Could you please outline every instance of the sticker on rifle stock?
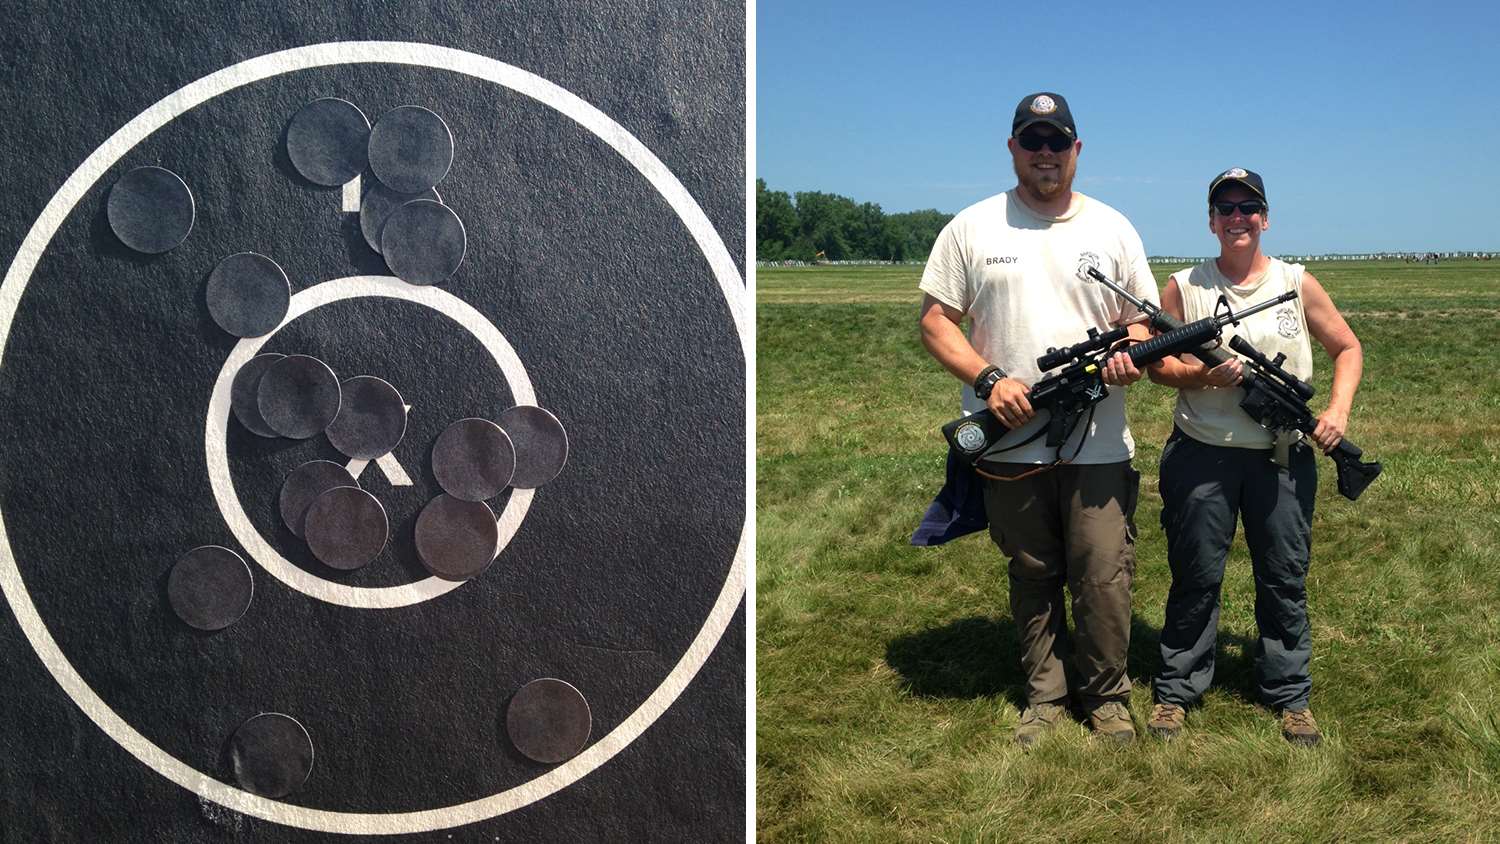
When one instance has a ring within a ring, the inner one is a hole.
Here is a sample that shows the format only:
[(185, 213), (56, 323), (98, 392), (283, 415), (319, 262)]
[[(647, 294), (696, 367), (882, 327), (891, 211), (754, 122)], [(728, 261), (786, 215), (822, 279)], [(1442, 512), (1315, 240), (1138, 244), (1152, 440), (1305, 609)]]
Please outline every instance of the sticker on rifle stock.
[(955, 441), (962, 450), (969, 453), (975, 452), (983, 448), (986, 442), (986, 437), (982, 429), (976, 422), (966, 422), (955, 431)]

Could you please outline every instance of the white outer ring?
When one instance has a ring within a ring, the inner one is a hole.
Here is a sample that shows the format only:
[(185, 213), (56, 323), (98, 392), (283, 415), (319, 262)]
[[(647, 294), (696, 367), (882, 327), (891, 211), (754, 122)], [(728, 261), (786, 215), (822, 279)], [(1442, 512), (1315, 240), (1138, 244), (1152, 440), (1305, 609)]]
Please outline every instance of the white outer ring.
[[(231, 532), (260, 566), (283, 583), (311, 597), (337, 605), (367, 609), (387, 609), (411, 605), (443, 595), (468, 581), (452, 581), (434, 577), (394, 587), (359, 587), (327, 580), (290, 563), (263, 538), (243, 509), (235, 491), (228, 463), (227, 435), (233, 379), (243, 365), (291, 321), (319, 307), (352, 298), (371, 297), (393, 298), (424, 305), (454, 320), (481, 342), (503, 374), (518, 405), (535, 405), (535, 392), (521, 359), (499, 330), (480, 312), (448, 292), (432, 286), (413, 286), (391, 276), (354, 276), (324, 282), (292, 296), (286, 316), (276, 329), (263, 336), (243, 339), (231, 351), (216, 382), (208, 407), (205, 440), (207, 469), (214, 498)], [(497, 556), (513, 538), (533, 501), (535, 489), (515, 489), (497, 519), (500, 531), (496, 552)]]
[[(562, 113), (610, 145), (657, 189), (680, 219), (704, 255), (729, 307), (746, 360), (753, 340), (743, 280), (715, 228), (686, 189), (655, 155), (619, 124), (572, 93), (528, 71), (470, 52), (409, 42), (339, 42), (295, 48), (246, 60), (184, 86), (147, 109), (111, 136), (76, 169), (39, 215), (0, 285), (0, 365), (23, 290), (55, 232), (91, 187), (130, 149), (178, 115), (218, 95), (259, 80), (294, 71), (332, 65), (366, 63), (405, 64), (444, 69), (489, 81), (530, 97)], [(732, 564), (723, 587), (697, 636), (659, 687), (617, 727), (569, 761), (524, 784), (468, 803), (415, 812), (376, 814), (338, 812), (306, 808), (260, 797), (204, 775), (158, 748), (110, 709), (69, 663), (39, 615), (19, 573), (0, 512), (0, 586), (24, 634), (54, 679), (96, 725), (144, 764), (188, 790), (238, 812), (280, 824), (312, 830), (363, 835), (403, 834), (443, 829), (488, 819), (535, 802), (578, 780), (624, 749), (675, 701), (708, 658), (733, 617), (743, 592), (750, 519), (746, 518)], [(746, 401), (746, 432), (754, 431), (754, 403)], [(747, 442), (746, 461), (754, 457)]]

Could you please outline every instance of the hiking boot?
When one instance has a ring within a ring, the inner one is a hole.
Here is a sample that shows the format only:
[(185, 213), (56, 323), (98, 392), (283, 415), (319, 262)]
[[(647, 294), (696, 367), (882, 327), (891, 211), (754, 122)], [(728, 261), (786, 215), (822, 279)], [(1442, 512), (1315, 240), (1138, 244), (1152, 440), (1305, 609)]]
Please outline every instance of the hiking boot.
[(1321, 734), (1309, 708), (1300, 710), (1284, 710), (1282, 714), (1282, 724), (1281, 728), (1283, 737), (1290, 742), (1305, 746), (1312, 746), (1318, 744), (1321, 739)]
[(1015, 733), (1015, 742), (1024, 748), (1028, 748), (1033, 745), (1065, 719), (1068, 713), (1066, 707), (1058, 703), (1042, 703), (1028, 706), (1022, 714)]
[(1115, 701), (1111, 701), (1100, 704), (1088, 713), (1088, 725), (1098, 735), (1119, 744), (1127, 744), (1133, 741), (1136, 735), (1135, 728), (1126, 704)]
[(1185, 709), (1179, 705), (1168, 703), (1156, 703), (1153, 707), (1147, 726), (1148, 731), (1156, 737), (1166, 741), (1174, 739), (1181, 731), (1185, 722)]

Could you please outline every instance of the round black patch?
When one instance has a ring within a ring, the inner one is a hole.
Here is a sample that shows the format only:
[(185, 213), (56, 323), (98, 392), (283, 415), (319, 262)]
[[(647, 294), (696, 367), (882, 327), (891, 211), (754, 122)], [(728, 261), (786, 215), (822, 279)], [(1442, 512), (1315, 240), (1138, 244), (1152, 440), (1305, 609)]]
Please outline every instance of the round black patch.
[(558, 763), (573, 757), (583, 748), (589, 737), (592, 723), (589, 705), (581, 692), (569, 683), (555, 678), (542, 678), (528, 683), (514, 695), (507, 708), (506, 718), (507, 732), (517, 749), (529, 758), (544, 763)]
[(445, 492), (464, 501), (482, 501), (496, 496), (510, 484), (516, 465), (516, 454), (509, 436), (496, 424), (487, 420), (471, 418), (457, 421), (446, 428), (434, 444), (431, 460), (435, 479)]
[(510, 483), (517, 488), (526, 489), (539, 487), (557, 477), (568, 460), (568, 437), (562, 424), (554, 414), (540, 407), (530, 406), (517, 406), (505, 410), (498, 419), (498, 424), (510, 437), (516, 450), (516, 471)]
[(404, 203), (418, 199), (424, 199), (441, 202), (441, 197), (435, 189), (411, 194), (396, 192), (376, 180), (371, 180), (362, 197), (359, 214), (361, 232), (367, 244), (377, 253), (381, 253), (380, 237), (385, 223), (391, 214)]
[(420, 199), (405, 203), (389, 215), (382, 229), (382, 252), (387, 264), (395, 275), (412, 284), (425, 285), (438, 284), (446, 281), (460, 268), (467, 250), (467, 237), (465, 227), (451, 207), (432, 200)]
[(314, 184), (333, 187), (345, 184), (360, 174), (366, 167), (370, 124), (362, 111), (352, 103), (339, 98), (325, 97), (312, 101), (297, 111), (289, 121), (286, 131), (286, 151), (289, 159), (300, 174)]
[(258, 392), (260, 381), (266, 369), (284, 358), (283, 354), (269, 353), (256, 356), (244, 364), (236, 374), (231, 386), (231, 409), (234, 416), (248, 431), (262, 437), (275, 438), (281, 436), (267, 424), (259, 409)]
[(231, 255), (219, 262), (209, 276), (206, 288), (207, 307), (215, 322), (229, 334), (239, 337), (257, 337), (271, 332), (285, 317), (290, 299), (290, 286), (286, 275), (273, 259), (256, 253), (244, 252)]
[(303, 786), (308, 779), (313, 767), (314, 749), (306, 729), (294, 718), (280, 713), (263, 713), (246, 721), (236, 729), (230, 740), (230, 758), (235, 779), (241, 787), (258, 795), (273, 798), (285, 797)]
[(389, 534), (389, 524), (384, 509), (376, 498), (358, 487), (337, 487), (321, 494), (309, 506), (304, 518), (304, 536), (314, 555), (326, 565), (345, 572), (363, 567), (376, 558), (385, 547)]
[(299, 538), (303, 537), (306, 513), (312, 502), (325, 492), (338, 487), (358, 487), (357, 482), (344, 466), (325, 460), (314, 460), (300, 465), (285, 477), (278, 499), (280, 517), (291, 533)]
[(375, 459), (390, 452), (400, 444), (406, 428), (406, 408), (400, 393), (386, 381), (373, 376), (357, 376), (344, 381), (341, 386), (341, 403), (337, 415), (325, 431), (331, 444), (346, 456), (359, 459)]
[(484, 572), (496, 558), (498, 531), (494, 514), (483, 501), (466, 501), (444, 494), (433, 499), (422, 511), (415, 524), (414, 538), (417, 553), (422, 562), (434, 575), (448, 580), (461, 581), (475, 577)]
[(118, 181), (110, 192), (107, 207), (109, 224), (120, 241), (137, 252), (155, 254), (167, 252), (184, 241), (192, 229), (196, 214), (193, 197), (186, 183), (172, 171), (157, 166), (145, 166), (131, 170)]
[(370, 132), (368, 150), (370, 168), (381, 182), (398, 193), (414, 194), (435, 187), (447, 174), (454, 160), (454, 141), (451, 131), (441, 117), (431, 110), (419, 106), (405, 105), (388, 111), (379, 118)]
[(323, 432), (336, 417), (341, 405), (341, 386), (333, 370), (321, 361), (311, 356), (293, 354), (271, 364), (262, 376), (257, 389), (258, 408), (268, 427), (284, 437), (306, 439)]
[(186, 553), (175, 563), (167, 582), (167, 595), (174, 612), (187, 624), (200, 630), (214, 631), (223, 629), (241, 618), (250, 605), (253, 593), (253, 576), (246, 562), (231, 550), (218, 546), (202, 546)]

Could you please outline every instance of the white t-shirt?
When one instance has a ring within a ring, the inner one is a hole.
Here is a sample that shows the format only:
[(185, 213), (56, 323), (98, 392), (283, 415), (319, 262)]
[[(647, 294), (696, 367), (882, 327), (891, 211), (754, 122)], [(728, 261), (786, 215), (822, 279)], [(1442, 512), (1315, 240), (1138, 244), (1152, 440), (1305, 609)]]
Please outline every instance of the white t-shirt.
[[(1091, 264), (1141, 300), (1160, 302), (1140, 237), (1123, 215), (1106, 205), (1076, 192), (1068, 213), (1060, 217), (1040, 216), (1015, 196), (1015, 189), (982, 201), (960, 212), (939, 234), (924, 271), (919, 289), (970, 317), (970, 343), (983, 358), (1029, 386), (1043, 377), (1035, 362), (1050, 347), (1066, 347), (1085, 341), (1090, 327), (1105, 330), (1146, 318), (1136, 307), (1107, 287), (1080, 277), (1082, 268)], [(1108, 397), (1094, 408), (1093, 425), (1083, 426), (1088, 410), (1061, 452), (1064, 459), (1072, 455), (1081, 437), (1088, 437), (1073, 462), (1088, 464), (1119, 462), (1133, 457), (1133, 440), (1125, 420), (1123, 387), (1110, 386)], [(1051, 463), (1058, 451), (1046, 446), (1044, 435), (1023, 447), (986, 454), (988, 460), (1018, 463)], [(1040, 412), (1028, 425), (1003, 437), (997, 444), (1001, 449), (1025, 439), (1046, 424), (1048, 413)], [(987, 409), (968, 385), (960, 392), (966, 414)]]
[[(1313, 360), (1301, 294), (1304, 265), (1286, 263), (1274, 257), (1265, 273), (1241, 286), (1234, 286), (1218, 269), (1215, 259), (1172, 274), (1181, 295), (1185, 323), (1214, 315), (1220, 295), (1227, 297), (1230, 306), (1236, 313), (1289, 291), (1299, 292), (1299, 298), (1243, 319), (1238, 326), (1224, 325), (1222, 339), (1223, 351), (1230, 354), (1229, 341), (1239, 335), (1269, 358), (1285, 353), (1284, 369), (1305, 381), (1312, 379)], [(1179, 390), (1174, 416), (1175, 424), (1191, 437), (1207, 444), (1253, 449), (1273, 448), (1274, 435), (1255, 421), (1239, 406), (1245, 392), (1237, 386), (1226, 388), (1186, 388)], [(1289, 443), (1301, 437), (1300, 432), (1287, 432)]]

